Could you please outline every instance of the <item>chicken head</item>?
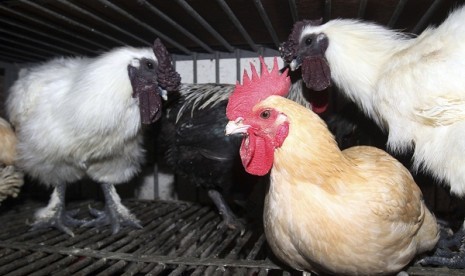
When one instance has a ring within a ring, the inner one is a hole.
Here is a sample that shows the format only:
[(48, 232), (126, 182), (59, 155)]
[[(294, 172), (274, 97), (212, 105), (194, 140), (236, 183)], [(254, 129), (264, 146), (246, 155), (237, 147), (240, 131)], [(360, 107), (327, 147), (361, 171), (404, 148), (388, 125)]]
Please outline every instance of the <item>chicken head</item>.
[(273, 69), (269, 72), (262, 57), (260, 57), (262, 75), (259, 76), (254, 66), (251, 64), (252, 75), (251, 79), (244, 70), (244, 82), (242, 85), (238, 83), (234, 92), (230, 97), (226, 111), (229, 122), (226, 128), (226, 135), (240, 133), (245, 135), (240, 148), (240, 155), (244, 166), (247, 172), (257, 175), (264, 175), (269, 172), (273, 164), (274, 150), (282, 145), (289, 131), (289, 125), (285, 115), (278, 112), (272, 109), (259, 109), (253, 108), (257, 103), (271, 95), (287, 95), (290, 85), (290, 80), (287, 75), (287, 71), (282, 74), (279, 73), (276, 57), (274, 61)]

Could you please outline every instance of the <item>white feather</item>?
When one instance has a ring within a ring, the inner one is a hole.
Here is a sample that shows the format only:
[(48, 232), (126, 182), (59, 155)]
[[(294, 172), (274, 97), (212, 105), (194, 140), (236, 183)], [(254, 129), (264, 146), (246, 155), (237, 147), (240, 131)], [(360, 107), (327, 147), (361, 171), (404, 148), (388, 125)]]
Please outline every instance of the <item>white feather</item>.
[(389, 131), (388, 145), (394, 150), (401, 151), (414, 147), (414, 159), (416, 168), (424, 167), (440, 180), (443, 180), (450, 185), (451, 191), (457, 195), (465, 195), (465, 171), (462, 167), (465, 162), (465, 50), (465, 7), (461, 7), (450, 14), (448, 18), (437, 28), (429, 28), (416, 38), (408, 37), (400, 33), (374, 24), (350, 20), (334, 20), (320, 26), (306, 26), (302, 32), (302, 37), (307, 34), (324, 32), (328, 37), (329, 44), (326, 54), (331, 70), (331, 76), (336, 85), (342, 89), (347, 97), (354, 101), (372, 118), (381, 126)]
[(12, 87), (7, 102), (7, 110), (10, 120), (16, 128), (19, 142), (18, 147), (18, 165), (31, 175), (47, 185), (72, 182), (80, 179), (86, 174), (96, 181), (117, 184), (127, 181), (138, 171), (143, 158), (142, 139), (140, 133), (141, 126), (139, 109), (137, 100), (131, 96), (133, 92), (128, 75), (127, 65), (143, 57), (156, 59), (151, 48), (138, 49), (129, 47), (115, 49), (96, 58), (58, 58), (37, 66), (22, 70), (20, 77)]

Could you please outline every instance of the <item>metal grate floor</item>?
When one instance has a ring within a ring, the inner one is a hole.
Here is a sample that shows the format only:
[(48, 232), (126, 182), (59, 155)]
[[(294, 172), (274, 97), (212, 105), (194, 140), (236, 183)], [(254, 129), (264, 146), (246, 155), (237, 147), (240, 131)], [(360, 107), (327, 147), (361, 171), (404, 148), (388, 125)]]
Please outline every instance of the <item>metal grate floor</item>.
[[(28, 223), (36, 209), (45, 206), (43, 202), (30, 202), (18, 205), (5, 212), (0, 212), (0, 275), (185, 275), (301, 275), (300, 272), (284, 269), (270, 260), (265, 238), (261, 230), (248, 230), (241, 236), (239, 231), (227, 230), (222, 226), (220, 217), (212, 208), (192, 203), (175, 201), (152, 201), (128, 200), (123, 203), (141, 220), (144, 228), (140, 230), (124, 228), (117, 235), (112, 235), (109, 228), (74, 228), (75, 237), (70, 237), (56, 230), (29, 231)], [(462, 271), (443, 268), (425, 268), (414, 266), (407, 271), (411, 275), (465, 275)], [(96, 202), (75, 202), (68, 205), (68, 209), (79, 208), (81, 217), (88, 216), (88, 204), (101, 209), (103, 204)]]
[[(43, 203), (30, 203), (0, 215), (0, 275), (68, 275), (73, 274), (96, 275), (133, 275), (137, 274), (166, 275), (222, 275), (227, 272), (236, 275), (258, 274), (265, 275), (272, 270), (281, 270), (278, 266), (264, 258), (265, 240), (263, 234), (248, 230), (241, 236), (239, 232), (224, 229), (221, 225), (220, 217), (208, 207), (183, 202), (161, 201), (129, 201), (124, 204), (141, 220), (144, 228), (139, 230), (125, 228), (116, 235), (111, 235), (109, 228), (94, 229), (90, 228), (78, 228), (74, 230), (75, 236), (70, 237), (55, 230), (43, 230), (30, 232), (27, 223), (36, 209), (44, 206)], [(82, 216), (86, 216), (89, 202), (71, 203), (67, 209), (79, 208)], [(92, 205), (102, 209), (102, 204), (93, 202)]]

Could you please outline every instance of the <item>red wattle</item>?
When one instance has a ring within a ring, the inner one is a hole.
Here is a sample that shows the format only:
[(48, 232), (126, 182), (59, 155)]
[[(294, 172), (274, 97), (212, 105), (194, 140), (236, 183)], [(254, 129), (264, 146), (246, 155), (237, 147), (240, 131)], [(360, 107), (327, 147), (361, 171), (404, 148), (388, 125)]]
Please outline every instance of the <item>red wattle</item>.
[(248, 137), (243, 139), (240, 150), (240, 154), (242, 161), (243, 165), (248, 173), (255, 175), (262, 176), (266, 174), (271, 170), (273, 163), (274, 154), (274, 150), (273, 146), (266, 142), (264, 138), (251, 134)]

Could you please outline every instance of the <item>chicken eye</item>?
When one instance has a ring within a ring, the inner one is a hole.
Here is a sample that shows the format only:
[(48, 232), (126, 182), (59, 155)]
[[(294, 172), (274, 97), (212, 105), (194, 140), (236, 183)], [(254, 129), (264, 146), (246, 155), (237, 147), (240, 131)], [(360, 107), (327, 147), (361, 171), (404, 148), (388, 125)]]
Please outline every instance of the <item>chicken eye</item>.
[(307, 37), (305, 40), (305, 44), (308, 46), (312, 44), (313, 40), (311, 37)]
[(153, 63), (149, 61), (148, 62), (147, 60), (146, 65), (148, 69), (153, 69), (154, 67)]
[(264, 111), (260, 113), (260, 117), (263, 119), (267, 119), (270, 118), (271, 114), (270, 110), (264, 110)]

